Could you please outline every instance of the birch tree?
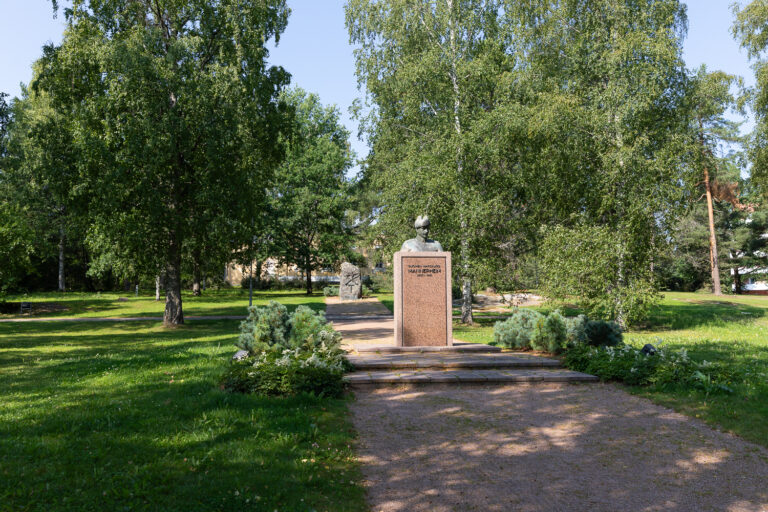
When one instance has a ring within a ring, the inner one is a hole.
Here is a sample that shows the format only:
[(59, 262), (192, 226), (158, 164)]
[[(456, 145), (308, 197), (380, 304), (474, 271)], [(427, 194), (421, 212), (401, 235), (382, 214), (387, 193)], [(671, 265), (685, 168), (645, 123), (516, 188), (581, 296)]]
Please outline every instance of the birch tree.
[(499, 208), (500, 190), (494, 183), (496, 176), (476, 160), (479, 138), (485, 140), (486, 133), (476, 130), (481, 118), (493, 107), (495, 90), (508, 62), (499, 25), (499, 2), (467, 0), (416, 1), (398, 0), (351, 0), (346, 7), (347, 25), (355, 51), (358, 81), (365, 87), (374, 108), (368, 135), (373, 151), (366, 168), (372, 187), (382, 191), (380, 215), (376, 226), (393, 247), (399, 245), (407, 233), (409, 239), (416, 216), (427, 213), (432, 220), (433, 236), (441, 241), (446, 249), (458, 252), (458, 274), (462, 290), (461, 322), (472, 324), (471, 296), (472, 281), (484, 259), (481, 254), (495, 251), (491, 240), (499, 240), (504, 230), (501, 218), (508, 208)]
[(166, 290), (165, 325), (183, 324), (181, 288), (182, 259), (195, 231), (224, 226), (216, 240), (233, 250), (241, 247), (250, 239), (250, 221), (265, 204), (265, 186), (281, 156), (278, 136), (284, 117), (276, 96), (289, 77), (281, 68), (267, 66), (267, 40), (279, 37), (287, 22), (288, 11), (283, 0), (74, 0), (66, 11), (67, 27), (61, 45), (47, 50), (36, 86), (47, 91), (54, 100), (54, 107), (72, 117), (77, 144), (84, 153), (79, 165), (81, 185), (88, 188), (90, 229), (89, 236), (102, 242), (102, 247), (118, 247), (117, 253), (154, 276), (160, 267)]

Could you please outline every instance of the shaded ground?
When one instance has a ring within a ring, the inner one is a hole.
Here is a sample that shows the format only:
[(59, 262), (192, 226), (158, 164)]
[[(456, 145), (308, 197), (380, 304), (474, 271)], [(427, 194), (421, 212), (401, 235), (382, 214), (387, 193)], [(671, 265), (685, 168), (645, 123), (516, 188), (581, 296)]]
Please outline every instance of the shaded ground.
[(584, 385), (541, 384), (498, 387), (390, 388), (358, 393), (351, 406), (354, 424), (359, 434), (359, 448), (371, 509), (380, 512), (409, 511), (617, 511), (768, 511), (768, 450), (728, 434), (718, 432), (697, 421), (623, 392), (618, 386), (598, 384)]

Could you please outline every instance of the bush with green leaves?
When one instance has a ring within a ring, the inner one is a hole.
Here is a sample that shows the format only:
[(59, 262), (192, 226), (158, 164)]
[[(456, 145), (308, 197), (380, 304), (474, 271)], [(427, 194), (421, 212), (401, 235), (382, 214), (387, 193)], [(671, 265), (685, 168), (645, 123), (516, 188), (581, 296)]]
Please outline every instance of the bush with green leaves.
[(373, 293), (371, 289), (367, 286), (363, 285), (362, 288), (362, 295), (363, 297), (367, 297), (371, 295)]
[(250, 393), (266, 396), (285, 396), (303, 393), (309, 393), (319, 396), (339, 397), (344, 391), (343, 373), (348, 369), (348, 363), (336, 354), (322, 354), (325, 349), (312, 352), (297, 350), (287, 350), (282, 354), (264, 352), (257, 357), (233, 362), (221, 381), (225, 390), (233, 392)]
[(646, 354), (640, 349), (623, 344), (619, 346), (600, 346), (576, 345), (569, 348), (565, 355), (565, 365), (570, 369), (595, 375), (604, 380), (620, 381), (630, 385), (642, 386), (653, 385), (662, 388), (678, 386), (703, 390), (707, 393), (724, 392), (733, 392), (727, 384), (732, 377), (723, 366), (704, 361), (698, 362), (691, 359), (685, 349), (673, 350), (658, 346), (654, 354)]
[(594, 321), (587, 321), (584, 329), (587, 343), (592, 346), (607, 346), (609, 347), (621, 345), (623, 341), (623, 335), (621, 329), (617, 323), (600, 320)]
[(316, 312), (305, 306), (300, 306), (290, 315), (285, 307), (273, 300), (265, 307), (250, 307), (247, 319), (241, 323), (241, 331), (236, 345), (249, 353), (243, 361), (233, 362), (222, 381), (224, 388), (233, 391), (248, 392), (266, 395), (284, 395), (305, 392), (337, 396), (343, 388), (342, 375), (349, 367), (341, 346), (341, 334), (334, 330), (326, 321), (323, 313)]
[(537, 322), (544, 319), (543, 315), (533, 310), (527, 309), (519, 308), (506, 320), (497, 322), (494, 327), (494, 344), (509, 348), (526, 349), (531, 347), (531, 340), (533, 337)]
[(335, 285), (330, 285), (323, 288), (323, 295), (327, 297), (331, 297), (340, 295), (339, 294), (339, 286)]
[(534, 327), (533, 334), (530, 340), (530, 346), (535, 350), (546, 351), (555, 354), (560, 352), (565, 348), (567, 332), (565, 320), (559, 311), (555, 311), (544, 317), (543, 315), (536, 320)]

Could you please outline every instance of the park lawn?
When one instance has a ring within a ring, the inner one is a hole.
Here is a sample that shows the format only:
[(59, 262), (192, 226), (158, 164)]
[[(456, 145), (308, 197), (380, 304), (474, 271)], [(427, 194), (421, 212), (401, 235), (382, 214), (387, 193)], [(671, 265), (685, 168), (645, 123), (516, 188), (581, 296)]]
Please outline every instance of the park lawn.
[[(52, 292), (23, 295), (12, 295), (5, 298), (9, 302), (32, 302), (34, 317), (62, 317), (85, 318), (110, 317), (162, 317), (164, 310), (164, 295), (159, 302), (154, 300), (154, 294), (135, 296), (128, 292), (123, 294), (111, 292), (103, 293), (69, 292), (64, 293)], [(193, 296), (191, 292), (184, 291), (182, 296), (184, 314), (188, 316), (226, 316), (245, 315), (249, 299), (248, 290), (232, 288), (217, 290), (207, 290), (199, 297)], [(287, 290), (283, 291), (254, 291), (254, 305), (264, 305), (270, 300), (277, 300), (292, 309), (301, 304), (306, 305), (317, 311), (324, 311), (324, 303), (322, 294), (318, 292), (309, 297), (303, 290)], [(0, 314), (0, 318), (26, 318), (31, 315), (7, 314)], [(42, 305), (55, 305), (46, 308)]]
[(364, 495), (353, 451), (354, 434), (344, 400), (305, 396), (283, 399), (230, 394), (218, 389), (218, 379), (235, 349), (238, 321), (201, 320), (173, 329), (163, 329), (159, 322), (144, 321), (112, 324), (75, 322), (0, 324), (0, 510), (81, 511), (130, 510), (197, 511), (202, 510), (329, 511), (366, 510)]
[[(625, 343), (640, 347), (647, 343), (678, 349), (684, 348), (693, 359), (720, 363), (727, 367), (733, 379), (727, 384), (734, 392), (707, 394), (703, 391), (687, 388), (664, 389), (651, 387), (643, 388), (627, 388), (632, 392), (704, 421), (723, 430), (731, 432), (768, 447), (768, 297), (731, 295), (718, 297), (710, 294), (668, 292), (651, 314), (645, 325), (625, 333)], [(454, 322), (454, 337), (459, 340), (478, 343), (487, 343), (493, 340), (493, 327), (496, 320), (479, 319), (476, 326), (468, 327)]]

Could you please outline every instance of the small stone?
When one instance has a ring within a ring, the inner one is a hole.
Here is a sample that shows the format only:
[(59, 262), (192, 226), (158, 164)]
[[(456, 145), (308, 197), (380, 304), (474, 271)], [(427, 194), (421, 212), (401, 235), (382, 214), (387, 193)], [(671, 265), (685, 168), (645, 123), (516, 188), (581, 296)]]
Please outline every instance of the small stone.
[(232, 360), (235, 361), (239, 361), (247, 358), (249, 353), (245, 350), (239, 350), (233, 355)]

